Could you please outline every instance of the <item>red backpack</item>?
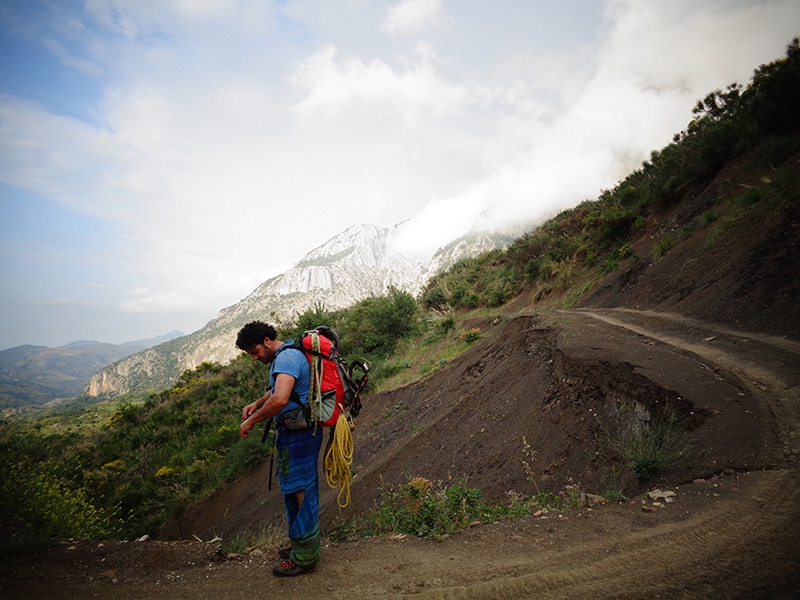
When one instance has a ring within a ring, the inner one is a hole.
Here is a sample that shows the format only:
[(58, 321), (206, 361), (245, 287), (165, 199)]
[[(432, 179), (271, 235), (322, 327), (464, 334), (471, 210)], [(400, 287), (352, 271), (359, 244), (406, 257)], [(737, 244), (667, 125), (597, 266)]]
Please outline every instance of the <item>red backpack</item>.
[(349, 364), (339, 354), (339, 337), (330, 327), (321, 326), (305, 332), (294, 346), (304, 352), (309, 361), (311, 369), (311, 380), (309, 390), (308, 403), (311, 413), (311, 422), (324, 427), (335, 427), (341, 414), (344, 414), (350, 423), (359, 413), (361, 409), (360, 393), (367, 383), (370, 365), (365, 359), (358, 359)]

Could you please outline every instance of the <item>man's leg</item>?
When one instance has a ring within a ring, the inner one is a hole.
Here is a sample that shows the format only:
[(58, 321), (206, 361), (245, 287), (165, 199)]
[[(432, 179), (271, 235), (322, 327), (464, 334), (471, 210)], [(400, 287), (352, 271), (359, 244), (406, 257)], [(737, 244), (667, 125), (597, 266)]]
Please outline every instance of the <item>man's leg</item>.
[(282, 490), (293, 490), (284, 494), (284, 500), (289, 536), (292, 546), (287, 563), (283, 563), (272, 570), (275, 575), (295, 575), (312, 569), (320, 559), (319, 500), (318, 456), (323, 435), (316, 435), (310, 430), (286, 435), (284, 439), (279, 437), (279, 442), (287, 448), (285, 472), (280, 472), (279, 477)]
[(287, 503), (292, 508), (286, 512), (291, 513), (294, 518), (289, 524), (289, 535), (292, 545), (290, 559), (299, 566), (309, 568), (318, 562), (320, 555), (320, 534), (318, 516), (318, 495), (310, 491), (302, 490), (286, 497)]

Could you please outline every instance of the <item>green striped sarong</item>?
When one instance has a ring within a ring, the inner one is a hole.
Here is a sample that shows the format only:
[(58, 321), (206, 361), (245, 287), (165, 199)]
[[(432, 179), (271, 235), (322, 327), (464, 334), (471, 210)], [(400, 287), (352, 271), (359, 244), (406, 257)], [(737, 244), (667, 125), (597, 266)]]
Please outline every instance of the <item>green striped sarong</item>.
[(321, 544), (320, 541), (320, 531), (318, 525), (315, 529), (307, 534), (297, 538), (291, 538), (292, 548), (290, 555), (290, 559), (297, 565), (306, 568), (311, 568), (319, 561)]
[[(290, 559), (300, 567), (309, 568), (315, 565), (320, 557), (319, 496), (318, 460), (323, 435), (321, 430), (314, 432), (314, 427), (306, 430), (280, 430), (276, 445), (278, 457), (278, 474), (284, 501), (289, 537), (292, 544)], [(302, 503), (298, 508), (295, 493), (302, 490), (306, 491)]]

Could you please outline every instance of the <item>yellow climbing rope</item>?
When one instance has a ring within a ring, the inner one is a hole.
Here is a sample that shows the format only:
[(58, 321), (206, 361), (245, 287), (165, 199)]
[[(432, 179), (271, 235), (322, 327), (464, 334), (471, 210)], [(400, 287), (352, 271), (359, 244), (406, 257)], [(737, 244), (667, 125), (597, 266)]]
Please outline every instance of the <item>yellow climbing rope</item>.
[(332, 488), (341, 488), (337, 497), (339, 507), (344, 508), (350, 504), (350, 491), (351, 467), (353, 456), (353, 441), (350, 423), (344, 413), (341, 413), (329, 439), (324, 458), (323, 467), (328, 485)]
[(319, 354), (321, 350), (320, 346), (319, 333), (314, 330), (311, 335), (312, 350), (316, 353), (312, 355), (311, 365), (311, 374), (308, 401), (311, 413), (311, 420), (314, 424), (315, 432), (321, 411), (322, 399), (323, 362)]

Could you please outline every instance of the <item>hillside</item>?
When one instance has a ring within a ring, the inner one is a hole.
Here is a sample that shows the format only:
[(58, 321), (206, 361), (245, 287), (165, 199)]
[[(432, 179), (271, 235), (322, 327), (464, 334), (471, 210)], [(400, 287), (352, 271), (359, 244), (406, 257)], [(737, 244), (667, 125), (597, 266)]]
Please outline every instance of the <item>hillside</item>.
[[(340, 542), (327, 539), (316, 572), (288, 582), (272, 577), (268, 569), (277, 559), (275, 547), (259, 547), (245, 554), (227, 555), (211, 540), (284, 520), (280, 492), (268, 489), (269, 462), (185, 510), (160, 529), (161, 542), (75, 542), (0, 565), (2, 591), (19, 598), (114, 596), (125, 598), (239, 597), (290, 593), (293, 597), (384, 598), (795, 598), (800, 587), (800, 319), (800, 121), (796, 108), (800, 92), (800, 47), (794, 43), (794, 77), (779, 95), (792, 113), (782, 112), (769, 103), (743, 112), (736, 131), (753, 132), (753, 114), (761, 114), (764, 137), (729, 152), (727, 141), (741, 141), (724, 120), (701, 121), (717, 142), (690, 134), (651, 160), (670, 168), (643, 168), (597, 204), (577, 206), (508, 250), (461, 266), (434, 280), (424, 296), (432, 303), (463, 301), (452, 336), (472, 332), (473, 343), (462, 353), (446, 361), (423, 338), (407, 342), (404, 371), (426, 376), (385, 381), (381, 391), (367, 395), (356, 426), (351, 506), (339, 510), (334, 493), (323, 485), (322, 524), (326, 533), (347, 519), (360, 517), (413, 476), (430, 480), (436, 493), (464, 479), (487, 498), (508, 502), (519, 494), (548, 493), (577, 499), (572, 510), (543, 509), (521, 519), (476, 524), (462, 533), (431, 540), (398, 533)], [(521, 263), (530, 277), (522, 282), (511, 267)], [(646, 189), (654, 190), (652, 203), (639, 203)], [(756, 98), (774, 99), (760, 86)], [(497, 291), (513, 294), (496, 304)]]
[(85, 387), (94, 373), (102, 368), (123, 358), (174, 338), (182, 336), (182, 332), (174, 331), (163, 336), (120, 344), (111, 344), (94, 341), (78, 341), (56, 348), (41, 346), (24, 345), (0, 351), (0, 409), (14, 408), (44, 404), (57, 399), (73, 398), (82, 394)]
[[(749, 155), (727, 164), (707, 186), (686, 192), (681, 202), (673, 210), (653, 213), (651, 223), (629, 242), (635, 252), (642, 256), (654, 256), (658, 245), (669, 239), (669, 249), (658, 260), (642, 260), (625, 265), (612, 277), (601, 283), (577, 305), (584, 307), (620, 307), (676, 313), (740, 330), (800, 339), (800, 208), (797, 201), (797, 187), (800, 183), (800, 155), (795, 154), (788, 159), (780, 172), (793, 190), (782, 211), (769, 204), (752, 210), (743, 205), (742, 193), (764, 189), (765, 185), (774, 185), (778, 167), (770, 165), (759, 167), (757, 157)], [(704, 215), (726, 215), (699, 227)]]
[[(315, 572), (291, 583), (271, 577), (269, 567), (277, 558), (274, 548), (260, 548), (247, 555), (224, 555), (210, 539), (282, 519), (279, 491), (267, 491), (267, 462), (232, 486), (191, 507), (163, 533), (180, 541), (72, 543), (1, 566), (6, 591), (19, 598), (85, 597), (112, 593), (121, 598), (178, 598), (211, 594), (218, 598), (284, 593), (289, 586), (294, 597), (379, 598), (581, 598), (793, 598), (800, 583), (800, 509), (795, 501), (800, 490), (800, 338), (734, 329), (727, 320), (700, 320), (665, 311), (660, 290), (648, 295), (644, 287), (635, 292), (640, 308), (617, 308), (543, 309), (519, 297), (500, 319), (475, 316), (469, 324), (487, 333), (469, 351), (423, 381), (367, 397), (357, 427), (352, 506), (340, 511), (330, 490), (323, 492), (323, 521), (328, 531), (335, 520), (363, 514), (389, 489), (415, 475), (446, 483), (466, 478), (486, 495), (498, 498), (543, 487), (564, 491), (569, 484), (597, 494), (622, 486), (629, 501), (586, 506), (566, 512), (546, 511), (531, 517), (470, 528), (462, 534), (434, 542), (396, 534), (323, 546), (323, 560)], [(605, 431), (648, 415), (654, 419), (664, 401), (672, 404), (694, 445), (693, 461), (646, 484), (637, 483), (626, 461), (615, 453)], [(650, 265), (654, 278), (693, 277), (697, 284), (692, 307), (723, 301), (686, 254), (677, 269), (662, 261)], [(737, 269), (738, 254), (720, 246), (713, 261), (722, 273)], [(775, 234), (775, 223), (764, 219), (747, 234), (764, 240)], [(603, 289), (624, 288), (624, 271), (604, 281)], [(773, 295), (750, 298), (765, 306)], [(669, 503), (656, 490), (673, 493)], [(536, 451), (526, 454), (523, 437)]]

